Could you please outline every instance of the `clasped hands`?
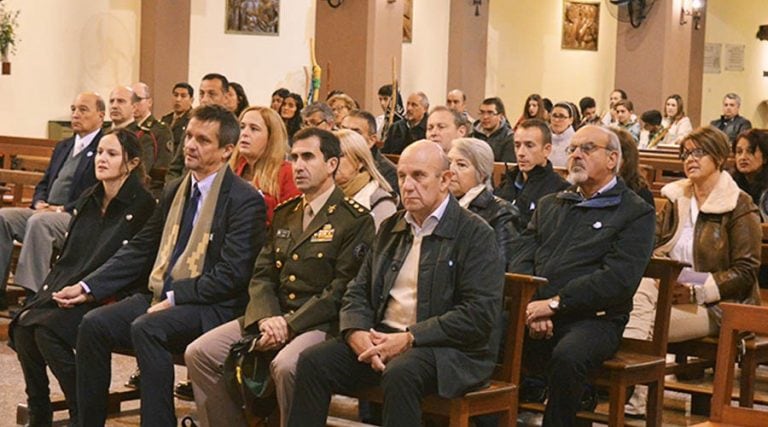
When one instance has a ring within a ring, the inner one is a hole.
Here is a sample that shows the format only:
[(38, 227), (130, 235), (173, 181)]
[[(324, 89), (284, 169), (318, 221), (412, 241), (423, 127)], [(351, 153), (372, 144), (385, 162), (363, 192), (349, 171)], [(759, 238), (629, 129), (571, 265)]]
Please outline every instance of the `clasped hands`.
[(538, 300), (536, 301), (532, 301), (527, 305), (526, 312), (526, 324), (529, 329), (529, 336), (534, 339), (550, 339), (553, 335), (553, 323), (551, 319), (555, 312), (549, 307), (549, 300)]
[(83, 303), (93, 301), (94, 297), (90, 294), (87, 294), (82, 286), (79, 284), (70, 285), (65, 287), (59, 291), (52, 294), (53, 299), (60, 308), (71, 308)]
[(261, 333), (261, 337), (256, 344), (255, 349), (259, 351), (265, 351), (275, 349), (283, 346), (293, 338), (294, 334), (284, 317), (280, 315), (271, 317), (264, 318), (259, 321), (259, 329)]
[(358, 362), (367, 363), (371, 365), (372, 369), (378, 372), (383, 372), (387, 363), (395, 357), (411, 348), (413, 344), (414, 337), (410, 332), (384, 333), (371, 329), (369, 331), (357, 330), (351, 333), (347, 337), (347, 343), (358, 356)]

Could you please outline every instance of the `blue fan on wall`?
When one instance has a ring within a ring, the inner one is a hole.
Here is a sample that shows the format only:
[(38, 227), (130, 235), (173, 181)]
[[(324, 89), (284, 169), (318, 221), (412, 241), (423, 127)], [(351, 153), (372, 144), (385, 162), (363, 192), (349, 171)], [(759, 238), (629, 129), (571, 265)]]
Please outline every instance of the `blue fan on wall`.
[(612, 4), (618, 6), (618, 14), (614, 16), (619, 20), (623, 22), (629, 22), (633, 28), (639, 28), (646, 18), (656, 0), (607, 0)]

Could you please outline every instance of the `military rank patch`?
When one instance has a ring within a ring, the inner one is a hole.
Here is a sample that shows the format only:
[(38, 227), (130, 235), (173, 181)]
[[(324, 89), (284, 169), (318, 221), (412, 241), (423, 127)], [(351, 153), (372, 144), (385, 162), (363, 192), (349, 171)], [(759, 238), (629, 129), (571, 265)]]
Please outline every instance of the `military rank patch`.
[(328, 242), (332, 241), (335, 231), (331, 224), (325, 224), (323, 227), (312, 235), (311, 242)]

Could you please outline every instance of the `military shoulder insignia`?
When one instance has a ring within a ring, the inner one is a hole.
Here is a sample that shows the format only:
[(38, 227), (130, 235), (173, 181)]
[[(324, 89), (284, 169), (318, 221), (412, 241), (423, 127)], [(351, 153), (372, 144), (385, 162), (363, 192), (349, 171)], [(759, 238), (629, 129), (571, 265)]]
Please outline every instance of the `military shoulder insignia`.
[(276, 211), (281, 208), (288, 205), (292, 204), (293, 202), (300, 201), (301, 199), (301, 195), (297, 195), (278, 204), (274, 209)]
[(346, 197), (344, 199), (344, 206), (346, 206), (350, 212), (352, 212), (356, 216), (361, 216), (369, 214), (370, 210), (353, 199)]

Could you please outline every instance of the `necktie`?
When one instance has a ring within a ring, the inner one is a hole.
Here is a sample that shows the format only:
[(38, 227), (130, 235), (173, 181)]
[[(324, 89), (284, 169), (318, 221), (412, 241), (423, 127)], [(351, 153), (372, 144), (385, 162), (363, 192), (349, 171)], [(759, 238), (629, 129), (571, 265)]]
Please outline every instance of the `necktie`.
[(305, 202), (306, 203), (304, 209), (303, 217), (302, 222), (303, 227), (302, 230), (306, 230), (309, 225), (314, 217), (314, 213), (313, 212), (310, 204)]
[(193, 221), (197, 211), (198, 204), (201, 194), (197, 184), (194, 184), (191, 194), (187, 201), (180, 228), (179, 234), (173, 251), (167, 267), (163, 290), (163, 298), (170, 289), (170, 285), (172, 281), (171, 276), (171, 272), (176, 262), (187, 246), (193, 227)]

